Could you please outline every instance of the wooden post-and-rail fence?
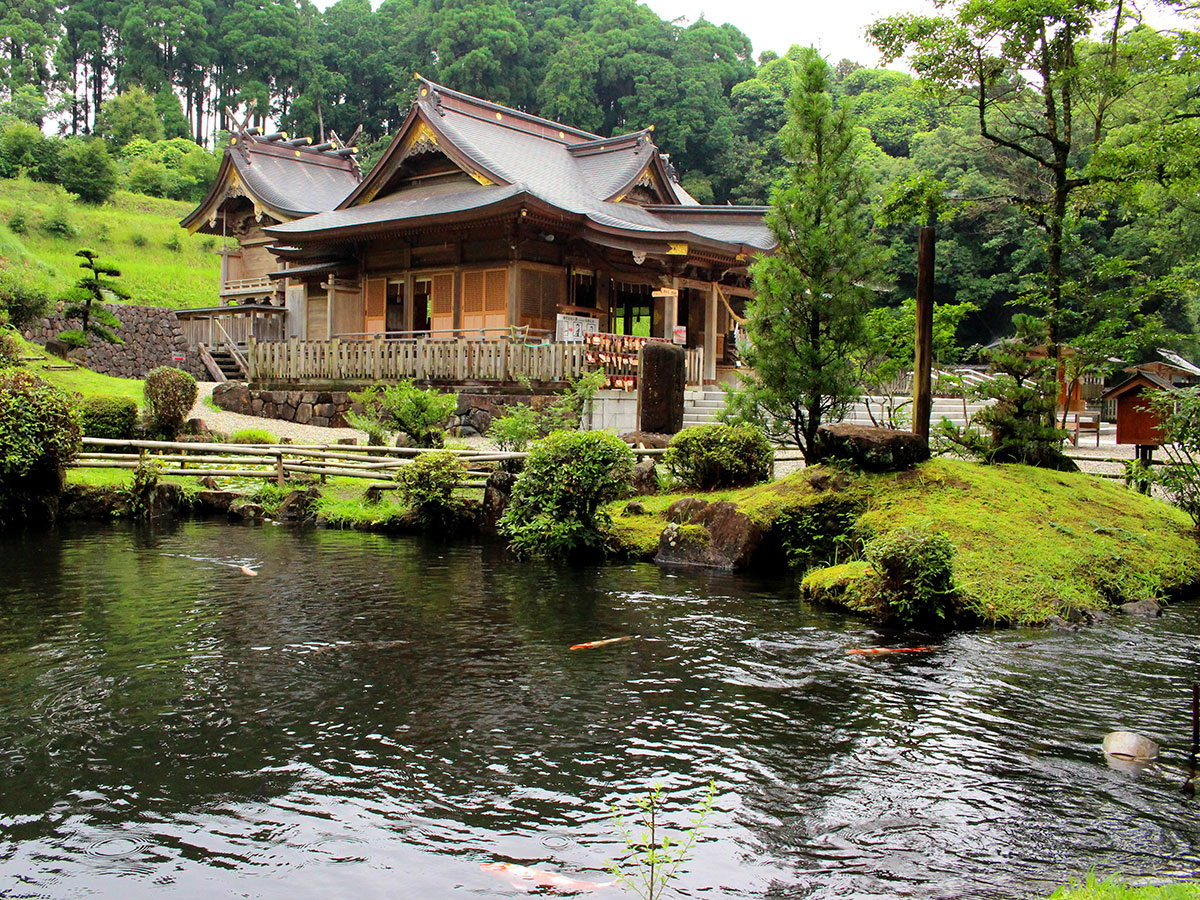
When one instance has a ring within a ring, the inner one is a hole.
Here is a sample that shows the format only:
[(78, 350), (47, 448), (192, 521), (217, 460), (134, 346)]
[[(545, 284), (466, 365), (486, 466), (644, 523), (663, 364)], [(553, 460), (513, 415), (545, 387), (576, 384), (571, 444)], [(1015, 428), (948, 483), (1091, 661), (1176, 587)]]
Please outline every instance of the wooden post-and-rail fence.
[[(612, 385), (632, 388), (636, 382), (636, 351), (631, 361), (622, 353), (598, 353), (596, 347), (582, 343), (550, 342), (530, 345), (519, 341), (458, 339), (368, 340), (334, 338), (327, 341), (258, 341), (251, 337), (246, 346), (247, 377), (252, 381), (358, 380), (374, 381), (408, 379), (422, 381), (515, 383), (522, 380), (537, 382), (568, 382), (598, 368), (610, 373)], [(702, 349), (689, 350), (688, 371), (689, 383), (698, 383), (702, 368)]]

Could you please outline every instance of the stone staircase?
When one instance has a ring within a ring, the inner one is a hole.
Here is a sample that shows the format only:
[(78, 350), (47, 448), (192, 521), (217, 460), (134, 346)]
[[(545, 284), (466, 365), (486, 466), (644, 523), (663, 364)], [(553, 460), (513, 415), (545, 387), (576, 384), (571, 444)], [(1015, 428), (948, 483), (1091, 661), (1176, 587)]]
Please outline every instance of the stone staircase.
[(683, 424), (685, 428), (696, 425), (717, 423), (719, 415), (725, 406), (725, 392), (717, 388), (710, 390), (690, 390), (685, 392)]

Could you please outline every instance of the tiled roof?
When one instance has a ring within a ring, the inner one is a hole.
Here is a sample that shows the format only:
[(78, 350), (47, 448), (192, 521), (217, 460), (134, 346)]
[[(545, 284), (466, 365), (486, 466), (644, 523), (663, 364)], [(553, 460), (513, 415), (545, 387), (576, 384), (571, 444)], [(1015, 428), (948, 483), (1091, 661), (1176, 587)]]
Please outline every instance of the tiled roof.
[(469, 211), (480, 211), (514, 198), (523, 193), (518, 186), (478, 186), (462, 189), (431, 194), (424, 191), (413, 197), (406, 196), (417, 192), (405, 192), (358, 206), (321, 213), (271, 228), (269, 233), (284, 236), (317, 233), (333, 229), (343, 230), (394, 222), (400, 227), (408, 227), (424, 219)]
[(336, 208), (361, 181), (360, 169), (351, 156), (242, 134), (235, 137), (225, 152), (217, 175), (206, 196), (180, 224), (192, 229), (203, 228), (206, 220), (214, 216), (222, 203), (229, 195), (246, 194), (252, 202), (276, 219), (287, 221)]
[(265, 205), (293, 217), (298, 217), (335, 209), (361, 180), (351, 160), (334, 157), (329, 154), (256, 143), (241, 152), (236, 147), (229, 150), (238, 173), (246, 187)]
[[(700, 207), (671, 177), (648, 130), (611, 138), (603, 138), (421, 81), (419, 97), (404, 129), (364, 184), (346, 198), (337, 210), (268, 229), (277, 236), (334, 236), (334, 232), (393, 221), (401, 226), (442, 214), (489, 206), (521, 194), (563, 213), (575, 215), (601, 231), (623, 233), (634, 239), (651, 237), (716, 245), (728, 253), (768, 250), (774, 245), (761, 207)], [(427, 123), (448, 155), (457, 155), (483, 179), (495, 183), (472, 189), (457, 185), (452, 195), (438, 193), (432, 186), (416, 186), (370, 201), (372, 185), (382, 186), (395, 167), (390, 158), (419, 119)], [(645, 176), (668, 194), (663, 205), (647, 208), (615, 200)]]

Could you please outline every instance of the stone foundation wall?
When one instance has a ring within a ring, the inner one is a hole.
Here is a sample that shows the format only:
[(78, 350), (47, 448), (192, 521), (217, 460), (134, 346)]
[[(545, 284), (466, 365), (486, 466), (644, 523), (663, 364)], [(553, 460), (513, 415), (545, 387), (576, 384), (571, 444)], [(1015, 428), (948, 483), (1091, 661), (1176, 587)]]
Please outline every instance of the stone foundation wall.
[(507, 408), (520, 404), (530, 405), (539, 410), (557, 399), (556, 395), (534, 394), (464, 393), (458, 394), (458, 404), (455, 412), (448, 421), (447, 430), (449, 435), (456, 437), (470, 437), (485, 434), (494, 419), (505, 415)]
[[(172, 309), (122, 304), (105, 304), (106, 308), (121, 321), (121, 328), (113, 329), (123, 344), (106, 343), (92, 336), (92, 346), (71, 352), (71, 357), (93, 371), (124, 378), (141, 378), (158, 366), (172, 366), (188, 372), (198, 379), (205, 380), (210, 378), (197, 352), (188, 349), (187, 340)], [(63, 330), (80, 328), (80, 321), (55, 314), (24, 330), (25, 339), (41, 344), (55, 340)]]
[(240, 383), (231, 382), (215, 386), (212, 394), (215, 405), (233, 412), (305, 424), (330, 427), (346, 427), (345, 414), (352, 406), (348, 391), (294, 390), (268, 390), (252, 389)]
[[(345, 413), (354, 407), (348, 392), (343, 390), (272, 390), (253, 388), (238, 383), (230, 383), (215, 386), (212, 398), (218, 407), (234, 412), (318, 426), (346, 427)], [(457, 394), (458, 405), (446, 424), (448, 432), (452, 437), (470, 437), (486, 433), (494, 418), (504, 415), (506, 408), (521, 403), (540, 408), (554, 401), (555, 395), (480, 393), (464, 393)]]

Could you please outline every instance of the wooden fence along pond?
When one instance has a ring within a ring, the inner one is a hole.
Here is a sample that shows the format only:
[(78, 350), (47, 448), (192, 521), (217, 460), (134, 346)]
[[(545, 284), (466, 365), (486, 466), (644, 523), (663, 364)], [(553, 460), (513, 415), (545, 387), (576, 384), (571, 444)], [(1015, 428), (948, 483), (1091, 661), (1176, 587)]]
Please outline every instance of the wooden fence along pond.
[[(224, 478), (259, 478), (273, 480), (282, 486), (291, 474), (318, 475), (323, 483), (327, 477), (346, 477), (384, 482), (368, 486), (381, 490), (394, 489), (396, 475), (421, 454), (449, 451), (464, 462), (464, 479), (458, 486), (482, 488), (490, 470), (478, 468), (483, 464), (526, 458), (529, 453), (463, 449), (440, 450), (334, 444), (233, 444), (114, 439), (83, 437), (83, 448), (70, 465), (74, 468), (135, 469), (149, 462), (155, 464), (157, 474), (164, 475)], [(637, 456), (660, 455), (663, 450), (639, 449), (634, 451)]]
[[(255, 382), (321, 380), (364, 380), (371, 381), (409, 379), (420, 381), (517, 383), (522, 380), (537, 382), (567, 382), (597, 368), (606, 372), (611, 386), (629, 389), (636, 387), (637, 349), (646, 339), (628, 339), (618, 344), (552, 342), (533, 344), (510, 340), (443, 340), (429, 339), (397, 340), (259, 341), (252, 338), (247, 342), (248, 379)], [(688, 383), (699, 383), (702, 367), (702, 347), (687, 350)]]

